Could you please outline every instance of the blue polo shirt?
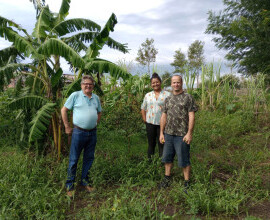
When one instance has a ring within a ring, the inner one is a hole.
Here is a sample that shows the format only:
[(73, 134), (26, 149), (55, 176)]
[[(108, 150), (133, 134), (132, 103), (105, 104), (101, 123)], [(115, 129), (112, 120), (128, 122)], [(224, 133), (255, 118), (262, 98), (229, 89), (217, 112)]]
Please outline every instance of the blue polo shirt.
[(92, 93), (92, 97), (90, 98), (84, 94), (82, 90), (80, 91), (74, 92), (69, 96), (64, 105), (64, 106), (70, 110), (73, 110), (73, 124), (84, 129), (92, 129), (96, 127), (98, 118), (97, 113), (101, 112), (102, 110), (99, 98), (98, 96)]

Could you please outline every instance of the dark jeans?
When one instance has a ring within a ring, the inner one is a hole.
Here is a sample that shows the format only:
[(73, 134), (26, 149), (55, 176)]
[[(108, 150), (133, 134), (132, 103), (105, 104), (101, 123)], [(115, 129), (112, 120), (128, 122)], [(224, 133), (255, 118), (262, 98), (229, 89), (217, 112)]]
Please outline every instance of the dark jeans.
[(159, 157), (162, 157), (163, 151), (163, 147), (164, 145), (159, 142), (160, 131), (160, 127), (159, 125), (155, 125), (147, 123), (146, 122), (146, 127), (148, 142), (148, 158), (150, 158), (154, 155), (155, 151), (156, 142), (157, 144), (158, 142), (159, 153)]
[(164, 163), (173, 163), (174, 157), (176, 153), (178, 160), (178, 166), (181, 167), (186, 168), (184, 167), (190, 166), (190, 145), (186, 143), (183, 141), (183, 137), (181, 136), (170, 135), (165, 133), (165, 143), (162, 161)]
[(84, 131), (77, 129), (79, 128), (74, 128), (73, 130), (70, 151), (69, 162), (68, 171), (68, 175), (66, 183), (66, 186), (68, 190), (73, 190), (74, 188), (74, 184), (76, 175), (77, 165), (82, 150), (84, 150), (83, 159), (82, 172), (81, 181), (81, 185), (85, 186), (89, 184), (89, 181), (88, 174), (94, 160), (94, 156), (96, 143), (97, 139), (96, 133), (96, 129), (95, 129), (91, 131)]

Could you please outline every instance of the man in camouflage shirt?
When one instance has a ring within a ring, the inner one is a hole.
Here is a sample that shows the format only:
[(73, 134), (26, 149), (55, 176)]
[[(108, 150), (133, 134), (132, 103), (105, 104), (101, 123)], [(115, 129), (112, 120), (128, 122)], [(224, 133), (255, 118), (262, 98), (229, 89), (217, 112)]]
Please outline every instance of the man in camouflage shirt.
[(165, 176), (163, 180), (159, 186), (161, 188), (165, 188), (169, 186), (171, 182), (171, 169), (173, 165), (174, 156), (177, 155), (178, 161), (178, 166), (183, 168), (183, 171), (185, 183), (184, 184), (185, 188), (188, 188), (189, 184), (190, 172), (191, 168), (190, 161), (190, 144), (192, 140), (192, 135), (195, 122), (195, 113), (198, 109), (198, 108), (194, 101), (193, 97), (189, 94), (185, 93), (182, 88), (183, 84), (182, 76), (174, 74), (171, 80), (172, 95), (166, 98), (164, 106), (162, 110), (162, 114), (160, 122), (160, 142), (163, 143), (165, 142), (163, 153), (162, 162), (165, 163)]

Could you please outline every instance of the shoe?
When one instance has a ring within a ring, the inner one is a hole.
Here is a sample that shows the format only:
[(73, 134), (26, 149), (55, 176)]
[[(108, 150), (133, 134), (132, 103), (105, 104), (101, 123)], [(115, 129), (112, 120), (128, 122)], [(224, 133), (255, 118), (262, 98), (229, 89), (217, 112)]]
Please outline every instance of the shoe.
[(185, 189), (189, 189), (190, 185), (190, 180), (185, 180), (184, 183), (184, 187)]
[(91, 192), (95, 191), (95, 188), (93, 187), (91, 187), (87, 185), (88, 186), (84, 186), (84, 189), (88, 192), (90, 193)]
[(184, 191), (183, 189), (184, 193), (188, 195), (188, 190), (190, 186), (190, 181), (189, 180), (185, 180), (184, 183)]
[(74, 196), (75, 195), (75, 191), (73, 190), (69, 190), (71, 191), (67, 191), (67, 193), (66, 193), (69, 198), (70, 196), (70, 198)]
[(165, 176), (162, 181), (158, 186), (159, 189), (163, 189), (168, 188), (171, 184), (171, 176)]

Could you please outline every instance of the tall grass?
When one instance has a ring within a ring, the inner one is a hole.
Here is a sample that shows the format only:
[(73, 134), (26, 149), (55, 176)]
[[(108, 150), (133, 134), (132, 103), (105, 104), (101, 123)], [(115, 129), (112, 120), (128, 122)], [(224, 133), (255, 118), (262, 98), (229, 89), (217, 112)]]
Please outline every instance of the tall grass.
[[(177, 167), (177, 160), (173, 169), (173, 184), (169, 189), (159, 190), (157, 186), (164, 174), (164, 169), (157, 155), (150, 164), (147, 159), (147, 145), (146, 136), (141, 134), (134, 135), (130, 151), (126, 148), (127, 139), (116, 131), (106, 131), (98, 128), (98, 143), (96, 151), (96, 158), (90, 173), (90, 177), (96, 192), (89, 194), (81, 191), (76, 187), (75, 198), (70, 200), (65, 195), (64, 184), (66, 177), (67, 159), (63, 160), (60, 164), (55, 162), (47, 157), (37, 157), (32, 154), (25, 155), (21, 152), (2, 148), (0, 155), (2, 164), (0, 170), (0, 203), (1, 213), (0, 218), (7, 219), (101, 219), (163, 219), (174, 218), (178, 219), (195, 216), (236, 216), (244, 212), (248, 212), (248, 206), (258, 203), (269, 196), (269, 190), (263, 186), (261, 176), (262, 168), (258, 164), (267, 162), (270, 158), (269, 149), (264, 147), (268, 137), (261, 138), (262, 142), (258, 142), (255, 149), (251, 140), (246, 138), (246, 134), (255, 133), (257, 128), (254, 124), (254, 115), (238, 111), (230, 114), (225, 114), (221, 111), (210, 112), (206, 111), (196, 112), (196, 125), (191, 149), (192, 161), (192, 184), (187, 196), (183, 189), (183, 179), (181, 169)], [(81, 165), (81, 159), (78, 166), (78, 180), (80, 179)], [(267, 128), (264, 133), (270, 133)]]
[(250, 76), (246, 81), (246, 88), (247, 90), (246, 95), (243, 100), (245, 108), (250, 110), (254, 112), (257, 115), (261, 108), (261, 110), (265, 110), (267, 106), (267, 102), (266, 95), (267, 92), (265, 86), (265, 75), (261, 74), (259, 74), (255, 76)]
[(240, 106), (242, 106), (246, 111), (250, 111), (256, 114), (261, 110), (265, 110), (267, 107), (267, 101), (266, 96), (267, 92), (265, 88), (265, 77), (262, 73), (255, 76), (251, 76), (247, 78), (241, 83), (240, 88), (236, 84), (236, 77), (231, 74), (220, 77), (220, 65), (215, 69), (213, 63), (207, 64), (209, 65), (202, 66), (201, 83), (200, 87), (201, 89), (201, 109), (216, 109), (221, 108), (228, 113)]
[(218, 97), (219, 92), (218, 87), (219, 89), (219, 85), (216, 84), (220, 81), (220, 70), (221, 66), (219, 64), (219, 66), (216, 70), (214, 67), (213, 63), (210, 63), (210, 64), (203, 66), (202, 67), (202, 71), (201, 78), (202, 84), (201, 86), (202, 90), (201, 103), (202, 109), (205, 109), (207, 105), (208, 105), (213, 108), (216, 102), (219, 102), (219, 95)]
[(0, 154), (1, 165), (0, 168), (0, 219), (49, 219), (64, 218), (64, 214), (68, 206), (68, 201), (63, 193), (64, 185), (63, 171), (65, 170), (63, 166), (59, 164), (54, 164), (51, 159), (42, 157), (37, 157), (27, 154), (25, 155), (20, 152), (17, 152), (11, 149), (2, 148)]
[(186, 66), (185, 68), (185, 72), (183, 76), (184, 81), (187, 89), (187, 92), (190, 94), (192, 94), (194, 87), (194, 85), (196, 77), (196, 72), (192, 72), (192, 70), (188, 67), (190, 66)]

